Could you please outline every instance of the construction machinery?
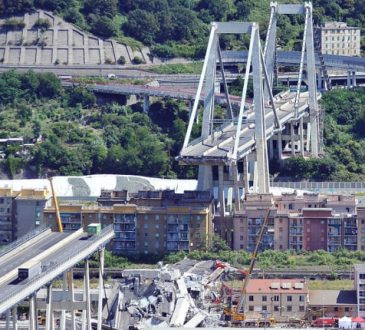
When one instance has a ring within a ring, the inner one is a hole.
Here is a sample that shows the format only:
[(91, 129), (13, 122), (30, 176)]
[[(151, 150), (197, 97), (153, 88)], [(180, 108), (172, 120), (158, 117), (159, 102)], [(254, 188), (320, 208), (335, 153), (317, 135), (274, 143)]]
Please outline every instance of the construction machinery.
[[(265, 229), (267, 225), (270, 214), (270, 210), (269, 208), (265, 216), (257, 237), (255, 248), (251, 257), (250, 263), (249, 267), (245, 273), (245, 275), (242, 286), (239, 300), (236, 306), (233, 306), (231, 298), (230, 307), (224, 308), (224, 312), (225, 318), (233, 323), (237, 323), (244, 324), (246, 319), (244, 312), (244, 302), (246, 290), (251, 274), (255, 265), (256, 260), (258, 251), (262, 240)], [(267, 322), (270, 325), (276, 321), (270, 318)]]

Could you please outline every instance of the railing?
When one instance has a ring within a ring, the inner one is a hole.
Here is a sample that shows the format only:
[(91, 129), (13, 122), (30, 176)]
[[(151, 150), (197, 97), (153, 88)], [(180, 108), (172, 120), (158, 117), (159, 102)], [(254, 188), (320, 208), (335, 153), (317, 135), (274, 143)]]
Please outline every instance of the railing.
[[(71, 252), (60, 261), (52, 263), (50, 267), (40, 274), (31, 279), (25, 283), (27, 287), (34, 285), (40, 287), (45, 283), (43, 278), (45, 275), (54, 272), (54, 278), (60, 274), (65, 270), (58, 270), (64, 268), (64, 264), (68, 261), (71, 261), (76, 256), (80, 254), (90, 247), (98, 240), (110, 234), (114, 231), (111, 225), (106, 227), (97, 235), (93, 236), (87, 241), (91, 242), (82, 248), (83, 249), (74, 250)], [(14, 286), (14, 290), (10, 293), (4, 296), (0, 297), (0, 303), (4, 303), (11, 300), (16, 294), (18, 294), (24, 290), (23, 284), (18, 286)]]
[(30, 232), (23, 236), (17, 240), (7, 245), (3, 248), (0, 251), (0, 257), (1, 257), (6, 254), (13, 250), (19, 246), (30, 240), (48, 229), (49, 229), (49, 226), (45, 225), (41, 225)]

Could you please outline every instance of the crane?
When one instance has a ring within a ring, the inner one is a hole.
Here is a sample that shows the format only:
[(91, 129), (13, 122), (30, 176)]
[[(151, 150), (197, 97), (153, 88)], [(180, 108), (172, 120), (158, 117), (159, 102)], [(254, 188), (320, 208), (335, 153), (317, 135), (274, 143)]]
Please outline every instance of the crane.
[(53, 182), (53, 178), (52, 176), (49, 180), (51, 188), (53, 201), (54, 207), (55, 205), (56, 219), (58, 227), (58, 231), (61, 233), (63, 232), (63, 228), (61, 219), (60, 214), (58, 200), (56, 195), (55, 188)]
[[(244, 302), (246, 289), (249, 281), (250, 276), (252, 272), (256, 261), (257, 255), (267, 223), (269, 218), (270, 212), (270, 207), (265, 216), (259, 232), (257, 238), (255, 248), (251, 257), (249, 268), (247, 269), (246, 273), (240, 293), (240, 298), (235, 308), (233, 306), (224, 309), (224, 314), (229, 317), (230, 317), (231, 321), (237, 322), (241, 322), (245, 320), (244, 310), (242, 313), (241, 310), (242, 306), (243, 308)], [(232, 305), (232, 300), (230, 304)]]

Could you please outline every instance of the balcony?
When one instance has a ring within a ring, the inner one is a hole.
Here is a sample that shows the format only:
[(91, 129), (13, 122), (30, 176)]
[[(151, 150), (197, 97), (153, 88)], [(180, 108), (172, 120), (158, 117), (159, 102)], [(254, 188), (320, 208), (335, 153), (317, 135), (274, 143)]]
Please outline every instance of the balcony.
[(136, 218), (134, 214), (128, 215), (130, 214), (125, 215), (121, 214), (115, 214), (114, 217), (114, 223), (135, 224), (134, 223), (136, 222)]

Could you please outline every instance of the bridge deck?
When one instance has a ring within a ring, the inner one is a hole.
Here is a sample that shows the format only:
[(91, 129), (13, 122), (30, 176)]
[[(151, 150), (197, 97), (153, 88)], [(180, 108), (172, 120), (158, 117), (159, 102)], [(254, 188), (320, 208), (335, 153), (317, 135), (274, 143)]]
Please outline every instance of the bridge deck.
[[(182, 152), (178, 158), (181, 163), (190, 164), (199, 164), (224, 163), (229, 161), (229, 156), (233, 151), (236, 129), (236, 124), (229, 124), (229, 125), (214, 131), (214, 134), (204, 140), (198, 139), (191, 142)], [(246, 155), (255, 148), (255, 126), (253, 125), (255, 116), (254, 110), (251, 108), (246, 112), (247, 120), (242, 124), (241, 135), (239, 143), (238, 158), (240, 159)], [(275, 104), (281, 126), (291, 120), (294, 116), (294, 105), (293, 101), (295, 97), (295, 93), (290, 92), (286, 92), (275, 97)], [(268, 140), (274, 132), (274, 116), (272, 108), (268, 106), (265, 107), (266, 129), (266, 134)], [(301, 93), (299, 102), (298, 113), (301, 117), (308, 107), (308, 92)]]
[(80, 231), (71, 233), (52, 233), (46, 237), (51, 244), (46, 245), (42, 239), (37, 245), (37, 249), (39, 253), (36, 255), (27, 248), (28, 257), (27, 261), (35, 258), (41, 262), (42, 268), (42, 273), (33, 278), (24, 280), (19, 282), (17, 278), (17, 271), (19, 266), (25, 263), (20, 261), (14, 262), (18, 255), (8, 259), (5, 264), (6, 269), (10, 269), (10, 273), (4, 274), (0, 277), (0, 313), (4, 312), (10, 307), (28, 297), (31, 293), (36, 291), (71, 267), (90, 255), (108, 242), (114, 235), (112, 228), (108, 227), (103, 230), (100, 234), (89, 237)]

